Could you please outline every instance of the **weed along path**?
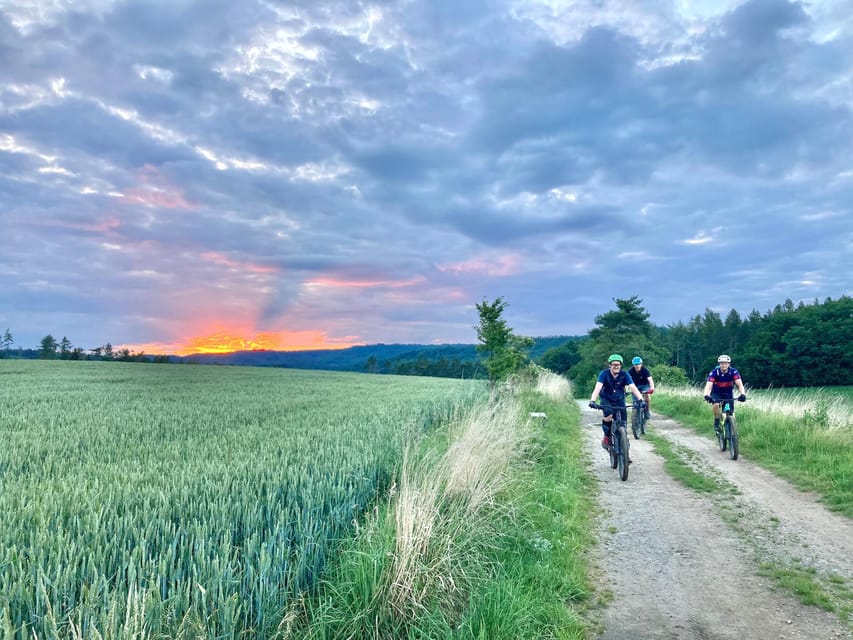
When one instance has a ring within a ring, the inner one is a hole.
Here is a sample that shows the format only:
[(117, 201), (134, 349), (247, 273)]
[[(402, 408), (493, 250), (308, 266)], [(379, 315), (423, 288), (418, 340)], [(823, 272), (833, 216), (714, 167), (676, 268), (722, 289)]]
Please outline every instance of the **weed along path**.
[[(631, 437), (631, 465), (628, 481), (621, 482), (601, 446), (600, 414), (582, 404), (582, 421), (592, 472), (599, 482), (601, 511), (598, 524), (600, 544), (596, 550), (597, 584), (603, 604), (597, 614), (602, 640), (723, 640), (832, 639), (853, 637), (850, 626), (841, 621), (839, 614), (802, 603), (794, 588), (813, 598), (845, 607), (853, 607), (853, 522), (826, 510), (810, 495), (801, 492), (742, 458), (732, 462), (710, 438), (702, 438), (672, 420), (654, 417), (641, 441)], [(678, 462), (694, 489), (674, 477), (664, 468), (667, 460)]]

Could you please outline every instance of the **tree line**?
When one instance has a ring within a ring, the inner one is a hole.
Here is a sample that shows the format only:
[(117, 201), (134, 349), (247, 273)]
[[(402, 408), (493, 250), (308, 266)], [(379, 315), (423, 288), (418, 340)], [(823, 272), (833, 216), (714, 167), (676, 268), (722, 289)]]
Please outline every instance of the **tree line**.
[(135, 352), (127, 348), (116, 349), (108, 342), (104, 345), (89, 349), (74, 346), (68, 338), (64, 336), (58, 342), (50, 333), (40, 340), (38, 349), (12, 348), (15, 340), (8, 327), (0, 340), (0, 357), (10, 358), (12, 357), (34, 359), (89, 360), (99, 360), (133, 362), (150, 362), (169, 363), (169, 357), (165, 355), (147, 355), (143, 351)]
[(595, 327), (583, 338), (552, 349), (544, 354), (540, 364), (585, 384), (600, 371), (608, 354), (618, 352), (627, 359), (640, 355), (647, 366), (664, 366), (681, 370), (688, 382), (701, 383), (715, 366), (718, 355), (725, 353), (732, 357), (733, 364), (751, 387), (783, 387), (853, 385), (853, 370), (844, 364), (844, 357), (853, 347), (853, 298), (845, 296), (795, 305), (790, 299), (763, 313), (754, 310), (743, 318), (734, 308), (724, 317), (710, 308), (686, 321), (663, 327), (652, 324), (640, 298), (635, 296), (627, 299), (614, 299), (616, 308), (595, 318)]
[(415, 359), (394, 359), (380, 360), (375, 356), (368, 357), (363, 370), (368, 373), (458, 378), (463, 379), (483, 379), (487, 377), (487, 371), (479, 361), (471, 359), (466, 360), (456, 357), (450, 358), (444, 357), (432, 358), (422, 353)]

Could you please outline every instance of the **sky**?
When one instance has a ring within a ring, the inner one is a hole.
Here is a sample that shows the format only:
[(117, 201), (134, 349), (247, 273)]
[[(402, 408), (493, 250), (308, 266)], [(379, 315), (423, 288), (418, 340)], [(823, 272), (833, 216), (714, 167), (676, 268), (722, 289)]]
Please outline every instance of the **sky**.
[(9, 328), (15, 347), (36, 348), (47, 333), (86, 350), (108, 343), (152, 354), (251, 349), (341, 348), (361, 343), (476, 343), (477, 302), (505, 300), (504, 320), (521, 336), (583, 335), (620, 298), (640, 297), (654, 324), (665, 326), (713, 311), (765, 312), (778, 304), (852, 295), (853, 271), (853, 14), (848, 0), (793, 2), (782, 0), (374, 0), (2, 0), (0, 18), (0, 333)]

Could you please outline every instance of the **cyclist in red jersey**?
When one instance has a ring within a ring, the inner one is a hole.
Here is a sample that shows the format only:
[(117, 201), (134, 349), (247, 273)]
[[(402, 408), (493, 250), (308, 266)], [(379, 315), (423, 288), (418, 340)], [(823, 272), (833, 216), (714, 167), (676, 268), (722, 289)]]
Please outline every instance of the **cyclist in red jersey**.
[(717, 434), (720, 430), (721, 410), (719, 399), (734, 399), (733, 391), (736, 386), (740, 394), (738, 401), (746, 401), (745, 388), (739, 372), (731, 366), (731, 359), (729, 355), (723, 354), (718, 357), (718, 366), (709, 373), (704, 390), (704, 399), (712, 404), (714, 419), (714, 429)]

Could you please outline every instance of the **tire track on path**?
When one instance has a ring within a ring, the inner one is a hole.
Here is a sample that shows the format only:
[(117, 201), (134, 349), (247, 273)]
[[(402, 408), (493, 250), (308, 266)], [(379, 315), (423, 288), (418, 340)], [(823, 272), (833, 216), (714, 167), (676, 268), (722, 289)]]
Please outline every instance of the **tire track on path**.
[[(610, 597), (606, 608), (599, 612), (603, 640), (730, 640), (747, 638), (756, 640), (842, 638), (852, 637), (836, 615), (801, 603), (789, 592), (776, 588), (772, 580), (758, 574), (751, 547), (742, 541), (741, 534), (724, 521), (713, 498), (686, 488), (667, 474), (661, 458), (646, 439), (631, 440), (632, 463), (628, 480), (623, 483), (609, 466), (606, 452), (601, 447), (600, 414), (579, 401), (592, 474), (600, 481), (599, 547), (595, 550), (598, 588)], [(809, 496), (767, 480), (755, 465), (723, 458), (728, 465), (740, 465), (733, 483), (745, 482), (754, 489), (740, 497), (748, 504), (772, 498), (753, 485), (765, 484), (785, 494), (785, 500), (802, 501), (793, 513), (840, 517), (826, 511)], [(649, 429), (683, 446), (698, 446), (701, 459), (716, 468), (711, 456), (714, 442), (697, 437), (699, 444), (686, 437), (690, 432), (671, 420), (653, 419)], [(846, 543), (853, 541), (853, 528), (842, 519), (828, 536), (847, 534)], [(811, 548), (816, 551), (843, 550), (825, 539)], [(767, 535), (758, 525), (754, 535)], [(755, 511), (759, 520), (767, 518), (762, 511)], [(781, 527), (797, 527), (794, 521)]]

